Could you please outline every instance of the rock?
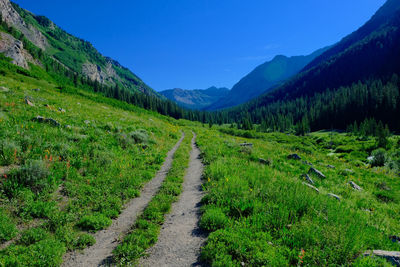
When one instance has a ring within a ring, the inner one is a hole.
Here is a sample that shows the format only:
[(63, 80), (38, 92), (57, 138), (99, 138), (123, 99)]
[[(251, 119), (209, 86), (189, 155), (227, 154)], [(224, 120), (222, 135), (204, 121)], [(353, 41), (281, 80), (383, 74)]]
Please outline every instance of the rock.
[(44, 122), (45, 118), (41, 116), (37, 116), (32, 120), (35, 121), (40, 122)]
[(330, 197), (337, 199), (339, 201), (341, 201), (341, 198), (338, 196), (332, 193), (330, 193), (326, 194)]
[(0, 88), (0, 92), (9, 92), (10, 90), (8, 88), (1, 86)]
[(304, 177), (305, 180), (310, 184), (314, 185), (315, 184), (311, 177), (307, 174), (305, 174)]
[(301, 157), (297, 154), (290, 154), (292, 155), (288, 155), (288, 159), (299, 160), (301, 160)]
[(302, 161), (302, 163), (311, 167), (313, 167), (313, 164), (307, 161)]
[(391, 241), (395, 243), (399, 243), (400, 245), (400, 237), (398, 236), (390, 236)]
[(26, 97), (25, 99), (25, 103), (30, 106), (34, 107), (35, 105)]
[(240, 265), (244, 267), (245, 265), (245, 263), (243, 262), (239, 263), (242, 264)]
[(34, 118), (31, 120), (42, 123), (47, 123), (51, 125), (56, 127), (60, 127), (62, 125), (59, 122), (51, 118), (45, 118), (41, 116), (38, 116)]
[(362, 188), (352, 181), (349, 182), (349, 183), (353, 189), (360, 191), (362, 190)]
[(32, 91), (38, 92), (42, 89), (36, 88), (31, 90), (34, 90)]
[(319, 193), (319, 189), (312, 185), (304, 182), (302, 183), (312, 189), (318, 193)]
[(325, 179), (326, 177), (323, 173), (318, 170), (314, 168), (310, 168), (309, 172), (307, 173), (309, 174), (313, 174), (319, 177), (320, 178)]
[(266, 165), (271, 165), (271, 161), (269, 158), (268, 160), (261, 158), (259, 158), (259, 163)]
[(378, 250), (374, 250), (372, 251), (368, 251), (363, 254), (365, 256), (375, 256), (380, 257), (385, 259), (395, 266), (400, 266), (400, 251), (388, 251)]
[(240, 146), (245, 147), (251, 147), (254, 145), (251, 143), (241, 143)]
[(327, 165), (327, 168), (333, 169), (337, 168), (335, 166), (331, 165)]
[(45, 119), (46, 122), (56, 127), (60, 127), (61, 125), (59, 122), (51, 118), (47, 119)]
[(58, 111), (62, 112), (60, 113), (65, 113), (67, 111), (65, 109), (59, 108), (58, 107)]

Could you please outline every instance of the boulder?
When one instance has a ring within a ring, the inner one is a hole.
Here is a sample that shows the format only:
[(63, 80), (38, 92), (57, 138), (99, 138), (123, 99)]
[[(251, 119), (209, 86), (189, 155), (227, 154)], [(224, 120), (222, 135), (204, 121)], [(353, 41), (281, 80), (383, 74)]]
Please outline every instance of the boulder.
[(315, 175), (319, 177), (320, 178), (325, 179), (326, 177), (322, 172), (314, 168), (310, 168), (309, 172), (308, 173), (308, 174), (313, 175)]
[(331, 165), (327, 165), (327, 168), (333, 169), (337, 168), (335, 166)]
[(356, 191), (360, 191), (363, 189), (361, 187), (352, 181), (349, 182), (349, 183), (353, 189), (358, 190)]
[(264, 165), (271, 165), (271, 160), (269, 159), (265, 160), (267, 159), (259, 158), (258, 160), (260, 161), (258, 162)]
[(26, 97), (25, 99), (25, 103), (28, 105), (34, 107), (32, 106), (36, 106), (29, 100), (30, 99)]
[(288, 159), (299, 160), (301, 160), (301, 157), (297, 154), (290, 154), (289, 156), (288, 154)]
[(307, 161), (302, 161), (302, 163), (311, 167), (313, 167), (313, 164)]
[(312, 189), (318, 193), (319, 193), (319, 189), (312, 185), (307, 183), (303, 182), (303, 184)]
[(330, 193), (326, 194), (330, 197), (337, 199), (339, 201), (341, 201), (341, 198), (338, 196), (332, 193)]
[(314, 185), (315, 184), (311, 177), (307, 174), (305, 174), (304, 177), (305, 180), (310, 184)]
[(45, 120), (45, 118), (41, 116), (35, 116), (37, 117), (33, 118), (33, 121), (42, 122), (46, 121)]
[(47, 123), (51, 125), (56, 127), (60, 127), (62, 125), (59, 122), (54, 119), (50, 118), (45, 118), (41, 116), (38, 116), (34, 118), (31, 120), (42, 123)]
[(374, 250), (372, 251), (368, 251), (363, 254), (365, 256), (373, 256), (380, 257), (385, 259), (395, 266), (400, 266), (400, 251), (390, 251), (378, 250)]
[(251, 143), (241, 143), (240, 146), (245, 147), (251, 147), (254, 145)]

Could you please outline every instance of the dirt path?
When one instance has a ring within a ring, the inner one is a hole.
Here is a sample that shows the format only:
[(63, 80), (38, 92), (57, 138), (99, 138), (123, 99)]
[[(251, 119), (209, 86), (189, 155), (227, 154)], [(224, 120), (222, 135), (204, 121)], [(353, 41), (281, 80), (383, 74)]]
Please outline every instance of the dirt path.
[(199, 205), (203, 194), (201, 186), (202, 184), (203, 165), (199, 157), (200, 151), (195, 144), (195, 134), (192, 141), (192, 149), (190, 159), (189, 167), (186, 174), (182, 193), (178, 202), (173, 204), (171, 213), (167, 215), (166, 219), (160, 234), (159, 239), (156, 245), (148, 250), (149, 257), (142, 259), (138, 266), (172, 266), (176, 267), (181, 266), (200, 266), (198, 259), (200, 249), (206, 239), (205, 235), (198, 229), (199, 211)]
[(144, 186), (140, 196), (130, 201), (117, 219), (113, 221), (112, 225), (105, 230), (97, 232), (94, 236), (96, 240), (96, 244), (80, 252), (76, 251), (77, 252), (68, 253), (64, 258), (64, 262), (61, 266), (68, 267), (85, 267), (110, 265), (112, 258), (112, 252), (119, 242), (120, 238), (124, 236), (131, 228), (137, 217), (144, 209), (152, 198), (158, 191), (172, 164), (174, 154), (183, 140), (184, 136), (183, 133), (181, 138), (171, 151), (168, 152), (167, 157), (160, 170), (155, 177)]

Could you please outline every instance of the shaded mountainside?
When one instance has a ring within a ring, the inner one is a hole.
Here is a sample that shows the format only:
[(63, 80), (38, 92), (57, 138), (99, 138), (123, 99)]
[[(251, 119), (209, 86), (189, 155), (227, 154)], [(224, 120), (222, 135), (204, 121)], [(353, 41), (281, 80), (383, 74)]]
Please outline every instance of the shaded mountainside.
[(214, 110), (226, 108), (238, 105), (257, 97), (266, 92), (280, 85), (303, 69), (308, 64), (318, 56), (324, 52), (329, 48), (322, 48), (307, 56), (298, 56), (288, 57), (281, 55), (276, 56), (275, 58), (259, 66), (237, 83), (232, 89), (227, 96), (206, 108), (209, 110)]
[(230, 115), (237, 118), (245, 111), (249, 112), (253, 122), (270, 121), (272, 126), (285, 117), (287, 124), (310, 123), (311, 130), (315, 130), (329, 127), (344, 127), (357, 121), (359, 123), (370, 116), (387, 124), (394, 130), (400, 130), (400, 123), (394, 114), (399, 114), (400, 103), (398, 88), (398, 80), (397, 76), (400, 72), (400, 0), (388, 0), (365, 25), (348, 36), (317, 58), (301, 72), (283, 85), (268, 93), (233, 110)]
[(224, 88), (211, 87), (204, 90), (199, 89), (193, 90), (186, 90), (178, 88), (167, 90), (160, 92), (160, 94), (171, 100), (175, 102), (179, 105), (185, 108), (194, 109), (200, 110), (213, 104), (218, 101), (222, 98), (228, 95), (230, 89)]
[[(7, 25), (12, 27), (23, 34), (34, 46), (41, 49), (41, 53), (44, 53), (57, 61), (70, 71), (80, 74), (103, 85), (110, 86), (117, 86), (132, 91), (141, 92), (148, 95), (159, 96), (155, 91), (145, 84), (142, 80), (129, 70), (114, 60), (103, 56), (88, 42), (69, 34), (60, 28), (47, 18), (43, 16), (38, 16), (28, 11), (21, 8), (8, 0), (0, 0), (0, 12), (2, 19)], [(28, 62), (38, 65), (42, 64), (38, 61), (34, 61), (31, 56), (26, 53), (22, 44), (10, 35), (2, 32), (2, 36), (0, 46), (0, 52), (13, 59), (13, 63), (26, 69), (30, 68)]]

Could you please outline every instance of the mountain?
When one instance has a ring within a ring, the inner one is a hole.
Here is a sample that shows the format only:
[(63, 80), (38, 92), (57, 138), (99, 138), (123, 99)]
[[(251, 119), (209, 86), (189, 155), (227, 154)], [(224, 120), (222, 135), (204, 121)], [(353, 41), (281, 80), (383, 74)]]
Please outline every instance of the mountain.
[[(2, 31), (0, 34), (0, 53), (13, 59), (13, 63), (26, 69), (30, 69), (30, 64), (41, 66), (45, 65), (43, 54), (56, 61), (69, 71), (82, 75), (100, 84), (112, 87), (117, 86), (133, 92), (141, 92), (147, 95), (160, 96), (148, 86), (138, 77), (128, 69), (122, 66), (116, 61), (100, 54), (89, 42), (73, 36), (63, 30), (47, 18), (43, 16), (38, 16), (30, 12), (7, 0), (0, 0), (0, 12), (2, 20), (7, 25), (12, 28), (12, 32)], [(25, 37), (29, 42), (20, 41)], [(35, 50), (38, 53), (30, 53)]]
[(400, 1), (396, 0), (388, 0), (368, 22), (316, 58), (296, 76), (274, 90), (236, 109), (231, 115), (237, 117), (243, 112), (249, 112), (253, 121), (258, 122), (266, 120), (277, 123), (284, 115), (289, 123), (308, 122), (313, 130), (333, 127), (342, 128), (355, 122), (359, 123), (368, 118), (374, 118), (387, 124), (393, 129), (400, 130), (400, 123), (396, 117), (400, 112), (400, 104), (398, 75), (400, 74)]
[(193, 90), (186, 90), (177, 88), (163, 91), (160, 94), (171, 100), (175, 102), (179, 105), (185, 108), (191, 109), (200, 110), (213, 104), (222, 98), (227, 96), (229, 92), (229, 88), (223, 88), (211, 87), (204, 90), (199, 89)]
[(238, 105), (246, 102), (254, 98), (255, 98), (281, 84), (304, 68), (308, 64), (318, 56), (324, 52), (329, 48), (322, 48), (307, 56), (299, 56), (287, 57), (280, 54), (271, 60), (259, 66), (238, 82), (232, 89), (227, 96), (226, 96), (207, 108), (207, 110), (214, 110), (226, 108)]

